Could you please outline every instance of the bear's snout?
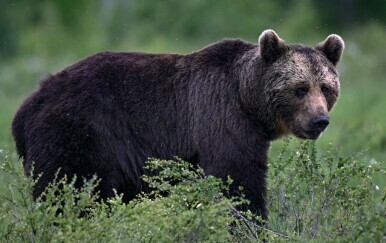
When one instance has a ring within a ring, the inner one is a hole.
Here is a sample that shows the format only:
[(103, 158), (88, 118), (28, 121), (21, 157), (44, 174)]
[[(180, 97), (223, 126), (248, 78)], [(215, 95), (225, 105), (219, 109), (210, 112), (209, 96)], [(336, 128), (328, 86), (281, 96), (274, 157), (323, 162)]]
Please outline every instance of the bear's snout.
[(299, 122), (298, 123), (294, 123), (292, 130), (293, 134), (300, 138), (306, 139), (310, 139), (314, 140), (318, 138), (321, 134), (326, 129), (329, 124), (329, 115), (325, 114), (312, 115), (308, 117), (303, 113), (302, 113), (294, 120)]
[(329, 117), (325, 115), (319, 115), (321, 116), (316, 116), (311, 119), (311, 127), (316, 131), (317, 131), (321, 132), (325, 130), (325, 129), (329, 124)]

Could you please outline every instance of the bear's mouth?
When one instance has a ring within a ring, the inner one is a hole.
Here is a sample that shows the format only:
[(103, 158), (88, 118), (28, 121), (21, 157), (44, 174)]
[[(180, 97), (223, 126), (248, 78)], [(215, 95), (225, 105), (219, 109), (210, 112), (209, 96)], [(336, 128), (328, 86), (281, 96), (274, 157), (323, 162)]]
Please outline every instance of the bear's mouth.
[(319, 137), (322, 132), (323, 131), (315, 130), (306, 130), (302, 129), (302, 132), (301, 130), (303, 137), (304, 135), (304, 138), (308, 139), (315, 140)]

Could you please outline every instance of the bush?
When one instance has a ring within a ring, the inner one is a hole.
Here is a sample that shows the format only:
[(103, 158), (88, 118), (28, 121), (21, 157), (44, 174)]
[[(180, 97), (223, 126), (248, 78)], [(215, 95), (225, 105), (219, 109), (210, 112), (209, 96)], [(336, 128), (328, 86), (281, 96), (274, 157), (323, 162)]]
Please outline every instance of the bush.
[(273, 160), (270, 164), (269, 184), (270, 188), (269, 192), (270, 210), (269, 227), (273, 230), (283, 232), (295, 238), (307, 241), (311, 239), (320, 239), (325, 241), (362, 242), (369, 240), (379, 242), (385, 239), (386, 226), (385, 209), (386, 204), (385, 200), (386, 190), (375, 184), (375, 178), (386, 174), (382, 164), (375, 161), (369, 162), (357, 155), (347, 158), (340, 157), (329, 151), (322, 155), (318, 154), (315, 143), (311, 142), (302, 142), (292, 151), (287, 150), (289, 142), (284, 146), (277, 160)]
[(157, 175), (145, 176), (144, 179), (154, 191), (148, 194), (142, 194), (128, 204), (123, 203), (120, 194), (104, 203), (97, 200), (97, 195), (94, 191), (99, 181), (95, 178), (84, 182), (84, 186), (78, 190), (74, 186), (76, 178), (69, 180), (65, 178), (55, 181), (35, 203), (32, 199), (31, 194), (34, 181), (24, 176), (7, 157), (3, 155), (1, 165), (3, 177), (8, 177), (9, 181), (7, 191), (2, 193), (1, 197), (0, 220), (0, 241), (46, 242), (50, 241), (69, 242), (107, 241), (144, 242), (154, 241), (161, 242), (229, 241), (231, 236), (228, 231), (232, 220), (229, 209), (237, 205), (238, 201), (224, 197), (222, 193), (227, 191), (227, 185), (217, 178), (210, 176), (204, 176), (202, 169), (195, 169), (186, 162), (178, 159), (169, 161), (153, 159), (149, 161), (147, 169), (161, 171)]
[(269, 242), (294, 240), (306, 242), (313, 241), (339, 241), (343, 242), (360, 241), (380, 242), (385, 239), (386, 217), (385, 202), (386, 194), (383, 186), (377, 182), (377, 178), (384, 178), (385, 172), (381, 164), (375, 161), (368, 162), (359, 155), (347, 158), (338, 157), (331, 152), (319, 155), (314, 142), (301, 142), (294, 147), (288, 140), (278, 157), (270, 162), (269, 187), (269, 201), (270, 215), (269, 220), (263, 226), (255, 225), (256, 217), (249, 212), (239, 212), (235, 208), (245, 200), (225, 197), (232, 179), (225, 182), (212, 176), (205, 176), (202, 169), (196, 168), (180, 159), (170, 160), (151, 159), (145, 167), (149, 174), (143, 178), (152, 189), (152, 193), (143, 193), (126, 205), (119, 194), (105, 202), (98, 201), (98, 195), (94, 192), (99, 180), (95, 177), (84, 182), (84, 186), (78, 190), (74, 185), (76, 178), (56, 180), (42, 196), (45, 200), (32, 201), (31, 193), (34, 183), (32, 179), (25, 177), (19, 166), (15, 166), (6, 154), (0, 150), (1, 178), (4, 183), (0, 190), (0, 241), (19, 242), (80, 242), (103, 241), (144, 242), (258, 242), (264, 239)]

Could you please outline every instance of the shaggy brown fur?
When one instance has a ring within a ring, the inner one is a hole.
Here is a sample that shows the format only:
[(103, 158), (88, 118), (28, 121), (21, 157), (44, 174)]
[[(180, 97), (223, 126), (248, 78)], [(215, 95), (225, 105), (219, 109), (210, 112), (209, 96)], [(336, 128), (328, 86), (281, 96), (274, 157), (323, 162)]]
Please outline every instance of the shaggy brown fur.
[(338, 74), (335, 67), (341, 56), (344, 45), (340, 37), (333, 34), (315, 48), (306, 47), (302, 45), (287, 45), (270, 29), (261, 34), (258, 45), (239, 40), (224, 40), (209, 46), (200, 51), (188, 55), (129, 53), (101, 53), (87, 58), (44, 80), (37, 91), (24, 101), (13, 121), (12, 128), (18, 152), (24, 159), (24, 170), (29, 174), (34, 161), (35, 175), (43, 173), (34, 190), (34, 198), (39, 197), (60, 167), (61, 175), (65, 174), (86, 177), (96, 174), (102, 179), (99, 189), (103, 198), (111, 197), (114, 189), (123, 194), (125, 202), (132, 199), (137, 193), (146, 189), (141, 177), (146, 159), (150, 157), (168, 159), (178, 156), (202, 167), (206, 173), (226, 179), (230, 175), (234, 181), (230, 192), (236, 194), (239, 186), (243, 186), (245, 195), (250, 201), (249, 209), (266, 219), (267, 213), (265, 199), (266, 187), (267, 155), (271, 140), (290, 133), (302, 138), (316, 139), (328, 123), (328, 113), (338, 98), (339, 90)]

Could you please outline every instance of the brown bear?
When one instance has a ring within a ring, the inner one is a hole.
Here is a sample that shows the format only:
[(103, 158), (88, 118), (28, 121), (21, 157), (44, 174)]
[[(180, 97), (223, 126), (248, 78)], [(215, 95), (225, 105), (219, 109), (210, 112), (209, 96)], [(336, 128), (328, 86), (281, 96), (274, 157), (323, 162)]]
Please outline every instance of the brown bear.
[(60, 177), (64, 174), (88, 178), (96, 173), (102, 180), (98, 188), (102, 199), (113, 196), (113, 189), (124, 195), (124, 200), (129, 202), (138, 192), (148, 189), (141, 179), (145, 161), (150, 157), (169, 159), (177, 156), (203, 168), (205, 173), (226, 179), (229, 175), (234, 181), (230, 189), (235, 194), (241, 185), (246, 197), (250, 202), (248, 209), (266, 220), (267, 214), (265, 199), (266, 192), (267, 154), (271, 141), (284, 135), (291, 134), (303, 139), (317, 139), (329, 123), (328, 115), (339, 95), (339, 82), (336, 67), (344, 48), (344, 41), (338, 35), (331, 35), (323, 42), (312, 48), (297, 44), (288, 46), (273, 30), (266, 30), (261, 34), (257, 45), (238, 39), (224, 40), (187, 55), (169, 54), (121, 53), (104, 52), (89, 57), (44, 80), (36, 91), (24, 101), (13, 120), (12, 129), (18, 152), (23, 159), (25, 172), (29, 175), (33, 164), (34, 175), (42, 174), (34, 189), (33, 196), (38, 197), (52, 180), (60, 167)]

